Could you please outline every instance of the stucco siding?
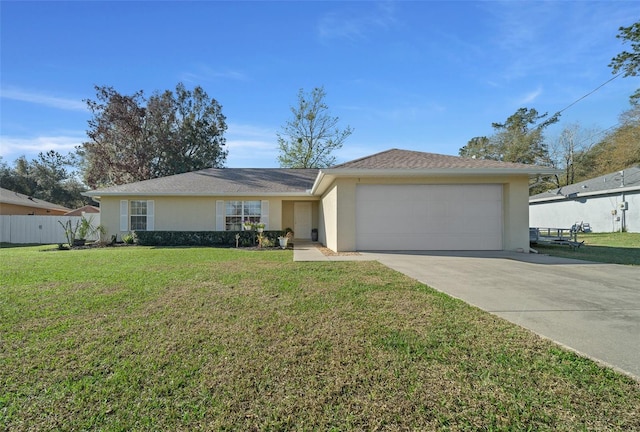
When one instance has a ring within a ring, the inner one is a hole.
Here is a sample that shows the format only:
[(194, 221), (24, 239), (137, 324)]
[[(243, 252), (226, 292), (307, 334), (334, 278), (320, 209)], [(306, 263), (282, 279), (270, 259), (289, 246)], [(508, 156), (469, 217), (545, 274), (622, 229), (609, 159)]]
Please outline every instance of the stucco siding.
[[(572, 200), (563, 200), (529, 204), (530, 226), (538, 227), (570, 228), (573, 224), (583, 222), (589, 223), (593, 232), (613, 232), (621, 230), (622, 210), (618, 207), (622, 201), (622, 194), (583, 197)], [(629, 204), (624, 216), (626, 229), (630, 232), (640, 232), (640, 191), (626, 192), (624, 200)], [(615, 216), (612, 211), (616, 212)]]
[[(265, 197), (253, 196), (232, 197), (234, 196), (213, 197), (159, 196), (111, 196), (101, 198), (101, 206), (102, 222), (110, 235), (116, 234), (120, 240), (122, 234), (128, 231), (120, 231), (120, 200), (154, 200), (154, 231), (216, 231), (216, 200), (229, 201), (233, 200), (242, 201), (258, 200), (265, 201)], [(269, 221), (267, 230), (281, 230), (291, 225), (283, 225), (283, 211), (287, 222), (293, 223), (293, 202), (290, 198), (274, 197), (268, 197), (269, 207)], [(317, 200), (311, 200), (313, 204), (313, 223), (318, 224), (318, 205)], [(291, 206), (290, 215), (287, 210)]]
[(352, 179), (337, 179), (338, 190), (337, 223), (337, 251), (356, 251), (356, 231), (355, 227), (356, 221), (356, 182)]
[(163, 231), (208, 231), (215, 230), (216, 222), (216, 214), (215, 201), (207, 197), (163, 197), (159, 198), (147, 198), (154, 199), (155, 203), (154, 215), (155, 219), (155, 225), (154, 230)]
[(282, 229), (289, 228), (293, 229), (294, 223), (294, 201), (282, 201), (282, 215), (281, 219), (282, 223)]
[(319, 240), (329, 248), (335, 251), (338, 250), (337, 216), (338, 200), (338, 191), (337, 187), (334, 183), (321, 198), (322, 220), (319, 230)]
[[(363, 184), (499, 184), (503, 185), (503, 213), (504, 217), (503, 248), (507, 250), (520, 250), (528, 253), (529, 246), (528, 228), (529, 224), (528, 201), (528, 175), (519, 176), (470, 176), (448, 177), (395, 177), (349, 178), (337, 179), (322, 198), (323, 212), (325, 218), (326, 242), (327, 247), (337, 251), (352, 251), (356, 249), (356, 232), (355, 228), (356, 214), (356, 184)], [(460, 203), (463, 212), (465, 203)]]
[(40, 208), (4, 203), (0, 204), (0, 215), (38, 215), (42, 216), (55, 215), (63, 215), (69, 210), (61, 210)]
[(504, 226), (504, 230), (503, 237), (505, 250), (520, 250), (525, 252), (529, 252), (529, 213), (528, 204), (529, 182), (527, 177), (521, 177), (512, 179), (503, 186)]
[(320, 204), (317, 198), (312, 199), (307, 199), (283, 200), (281, 208), (282, 210), (281, 225), (281, 229), (289, 228), (293, 229), (294, 225), (294, 202), (312, 201), (312, 228), (318, 228), (320, 221)]

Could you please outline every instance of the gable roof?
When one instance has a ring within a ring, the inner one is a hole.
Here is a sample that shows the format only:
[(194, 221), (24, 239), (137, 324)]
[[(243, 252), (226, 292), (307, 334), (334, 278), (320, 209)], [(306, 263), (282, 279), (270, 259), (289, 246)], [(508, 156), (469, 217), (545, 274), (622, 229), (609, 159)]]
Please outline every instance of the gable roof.
[(398, 149), (392, 149), (351, 161), (320, 171), (312, 189), (312, 194), (321, 194), (336, 177), (376, 177), (439, 176), (447, 175), (452, 176), (498, 175), (502, 176), (523, 175), (529, 176), (558, 174), (560, 171), (554, 168), (532, 165), (470, 158)]
[(331, 167), (331, 169), (405, 169), (409, 170), (422, 169), (494, 169), (505, 170), (510, 169), (515, 170), (530, 171), (534, 168), (548, 168), (533, 165), (480, 159), (469, 158), (415, 151), (396, 149), (391, 149), (372, 155), (368, 156)]
[(640, 190), (640, 166), (633, 166), (622, 171), (618, 171), (570, 185), (565, 186), (534, 195), (529, 198), (530, 203), (572, 199), (589, 196), (604, 195), (629, 191)]
[(61, 211), (69, 211), (70, 209), (62, 206), (16, 192), (4, 188), (0, 188), (0, 204), (9, 204), (28, 207)]
[(107, 196), (142, 195), (152, 196), (171, 195), (200, 196), (214, 196), (235, 195), (239, 196), (260, 195), (291, 195), (295, 196), (306, 195), (318, 173), (318, 169), (252, 168), (210, 168), (197, 171), (137, 182), (89, 191), (84, 194), (93, 197)]
[(89, 191), (83, 194), (92, 197), (137, 195), (150, 196), (182, 195), (187, 196), (278, 196), (305, 196), (321, 194), (324, 186), (337, 176), (389, 176), (470, 175), (523, 175), (556, 174), (560, 172), (553, 168), (539, 166), (469, 158), (397, 149), (389, 150), (324, 169), (256, 168), (212, 168)]
[(85, 205), (85, 206), (75, 209), (66, 213), (65, 212), (65, 216), (83, 216), (83, 214), (93, 214), (100, 213), (100, 209), (98, 207), (90, 205)]

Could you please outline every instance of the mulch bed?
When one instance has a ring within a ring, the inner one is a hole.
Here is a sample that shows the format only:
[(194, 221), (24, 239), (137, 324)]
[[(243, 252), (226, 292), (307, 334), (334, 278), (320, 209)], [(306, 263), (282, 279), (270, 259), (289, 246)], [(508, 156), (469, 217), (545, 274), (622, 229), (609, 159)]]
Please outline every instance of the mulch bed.
[(326, 256), (359, 256), (362, 255), (358, 252), (335, 252), (332, 250), (319, 244), (316, 244), (317, 249), (318, 249)]

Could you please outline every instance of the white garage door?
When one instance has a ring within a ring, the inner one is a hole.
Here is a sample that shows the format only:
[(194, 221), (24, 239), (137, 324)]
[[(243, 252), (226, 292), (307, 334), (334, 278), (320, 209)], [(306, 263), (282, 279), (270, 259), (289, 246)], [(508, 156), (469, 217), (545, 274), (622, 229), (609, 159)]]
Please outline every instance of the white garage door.
[(475, 184), (473, 185), (358, 185), (356, 191), (356, 241), (358, 250), (503, 250), (502, 239), (503, 223), (502, 186), (493, 184)]

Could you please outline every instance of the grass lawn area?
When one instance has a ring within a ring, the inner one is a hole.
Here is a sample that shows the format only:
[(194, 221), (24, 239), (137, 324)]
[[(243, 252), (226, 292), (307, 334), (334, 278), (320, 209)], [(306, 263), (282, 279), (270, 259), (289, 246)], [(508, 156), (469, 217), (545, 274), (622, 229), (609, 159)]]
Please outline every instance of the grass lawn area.
[(556, 256), (579, 259), (598, 262), (622, 264), (635, 265), (640, 265), (640, 233), (578, 233), (578, 241), (584, 241), (584, 245), (574, 251), (567, 246), (535, 245), (532, 247), (542, 253)]
[(640, 383), (578, 356), (519, 327), (435, 291), (375, 262), (293, 263), (291, 251), (252, 251), (227, 249), (126, 247), (61, 251), (41, 246), (0, 249), (0, 430), (44, 430), (159, 431), (182, 430), (307, 430), (330, 431), (369, 430), (544, 430), (563, 431), (640, 430)]

